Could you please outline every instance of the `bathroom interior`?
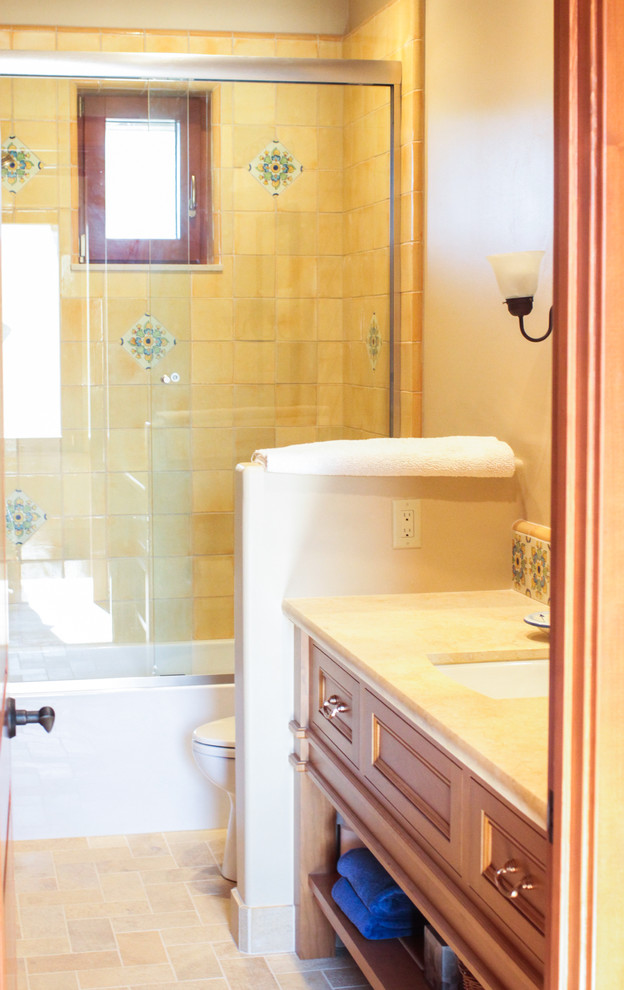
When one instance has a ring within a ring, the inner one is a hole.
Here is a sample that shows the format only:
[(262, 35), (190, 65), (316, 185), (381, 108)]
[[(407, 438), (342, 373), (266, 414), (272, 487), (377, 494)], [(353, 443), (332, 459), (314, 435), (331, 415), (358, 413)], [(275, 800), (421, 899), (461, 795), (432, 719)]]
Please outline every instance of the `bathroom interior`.
[[(483, 0), (467, 9), (455, 0), (350, 2), (348, 28), (336, 30), (331, 14), (298, 2), (266, 13), (263, 28), (244, 29), (245, 4), (234, 5), (232, 28), (180, 30), (155, 22), (140, 30), (74, 21), (0, 24), (0, 45), (7, 53), (40, 52), (27, 68), (1, 63), (0, 98), (1, 146), (16, 139), (32, 174), (17, 188), (3, 172), (2, 198), (5, 466), (10, 689), (22, 708), (53, 704), (58, 718), (52, 734), (24, 729), (13, 741), (13, 830), (18, 842), (224, 828), (231, 806), (225, 792), (208, 785), (193, 760), (193, 730), (237, 713), (238, 880), (235, 931), (243, 952), (290, 952), (293, 944), (293, 802), (288, 724), (293, 705), (292, 629), (280, 610), (284, 597), (503, 589), (512, 586), (511, 527), (519, 517), (549, 526), (551, 342), (528, 344), (503, 306), (486, 257), (503, 251), (545, 250), (531, 325), (545, 327), (552, 298), (552, 10), (538, 0), (509, 5)], [(200, 265), (90, 261), (83, 242), (78, 157), (78, 96), (122, 89), (159, 96), (210, 96), (212, 245)], [(403, 478), (274, 478), (247, 463), (255, 450), (323, 440), (492, 434), (510, 444), (516, 459), (515, 477), (503, 481)], [(422, 501), (422, 547), (396, 550), (392, 545), (391, 503), (398, 498)], [(291, 164), (288, 180), (268, 188), (252, 172), (278, 143)], [(75, 74), (45, 65), (49, 53), (85, 53)], [(37, 251), (51, 276), (34, 286), (24, 259)], [(134, 342), (147, 330), (159, 334), (160, 348), (148, 361)], [(522, 43), (511, 51), (502, 42), (522, 25)], [(222, 56), (238, 56), (241, 65), (218, 74)], [(110, 54), (107, 76), (96, 63)], [(110, 68), (121, 51), (125, 67)]]

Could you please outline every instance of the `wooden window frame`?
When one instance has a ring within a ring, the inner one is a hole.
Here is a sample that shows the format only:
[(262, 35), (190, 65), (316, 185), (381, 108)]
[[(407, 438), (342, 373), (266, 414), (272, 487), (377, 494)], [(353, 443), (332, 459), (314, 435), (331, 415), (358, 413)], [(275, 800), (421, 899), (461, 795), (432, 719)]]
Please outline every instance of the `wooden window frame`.
[[(208, 93), (142, 93), (116, 90), (103, 92), (79, 91), (78, 146), (80, 189), (80, 233), (85, 235), (80, 253), (81, 259), (92, 264), (158, 264), (197, 265), (211, 263), (213, 250), (210, 170), (210, 99)], [(104, 144), (106, 119), (175, 119), (180, 126), (181, 167), (180, 172), (180, 237), (175, 239), (106, 239), (105, 234), (105, 161)], [(188, 206), (191, 189), (191, 176), (195, 177), (195, 207), (193, 216)]]

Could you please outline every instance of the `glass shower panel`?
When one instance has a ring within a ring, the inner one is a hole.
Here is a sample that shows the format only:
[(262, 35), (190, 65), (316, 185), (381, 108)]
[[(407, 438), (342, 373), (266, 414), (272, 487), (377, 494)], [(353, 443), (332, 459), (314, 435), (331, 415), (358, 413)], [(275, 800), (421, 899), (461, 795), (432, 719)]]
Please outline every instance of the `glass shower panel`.
[[(46, 428), (7, 437), (7, 526), (10, 552), (11, 678), (33, 680), (161, 674), (216, 674), (231, 670), (233, 623), (234, 466), (258, 448), (317, 440), (387, 435), (389, 428), (391, 335), (391, 105), (388, 87), (279, 83), (129, 83), (127, 89), (146, 97), (161, 130), (165, 101), (209, 95), (211, 228), (215, 245), (202, 263), (129, 262), (88, 262), (91, 231), (79, 195), (79, 95), (121, 89), (119, 82), (12, 79), (0, 92), (3, 147), (12, 159), (2, 167), (2, 222), (13, 230), (5, 237), (4, 254), (19, 230), (32, 231), (29, 246), (20, 248), (19, 268), (30, 284), (42, 284), (43, 266), (35, 251), (35, 232), (44, 228), (59, 248), (49, 274), (57, 279), (59, 330), (47, 334), (60, 355), (60, 381), (50, 359), (48, 377), (60, 394), (60, 428), (54, 426), (53, 401), (27, 377), (23, 366), (10, 372), (11, 382), (20, 381), (29, 409), (44, 413)], [(181, 150), (179, 211), (192, 213), (196, 183)], [(128, 145), (127, 169), (136, 177), (149, 169), (150, 159)], [(7, 330), (34, 344), (34, 335), (11, 318)]]

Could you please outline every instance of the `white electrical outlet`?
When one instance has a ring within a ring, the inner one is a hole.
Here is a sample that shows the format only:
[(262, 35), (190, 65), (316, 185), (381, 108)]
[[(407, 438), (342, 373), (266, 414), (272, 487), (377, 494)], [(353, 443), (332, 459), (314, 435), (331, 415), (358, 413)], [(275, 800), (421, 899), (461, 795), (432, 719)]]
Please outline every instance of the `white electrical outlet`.
[(421, 500), (392, 500), (393, 518), (393, 548), (416, 548), (421, 546)]

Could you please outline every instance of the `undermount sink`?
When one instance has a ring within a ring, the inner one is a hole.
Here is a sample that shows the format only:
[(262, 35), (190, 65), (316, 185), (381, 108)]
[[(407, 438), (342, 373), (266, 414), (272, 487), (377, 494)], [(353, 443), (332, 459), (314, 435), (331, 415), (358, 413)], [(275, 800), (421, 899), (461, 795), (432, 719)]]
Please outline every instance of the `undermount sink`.
[(490, 698), (499, 699), (548, 697), (549, 662), (547, 654), (532, 652), (528, 654), (485, 653), (481, 654), (436, 654), (428, 657), (436, 669), (458, 683)]

